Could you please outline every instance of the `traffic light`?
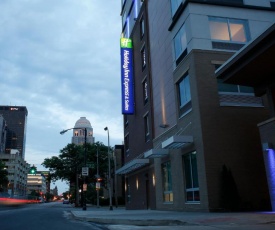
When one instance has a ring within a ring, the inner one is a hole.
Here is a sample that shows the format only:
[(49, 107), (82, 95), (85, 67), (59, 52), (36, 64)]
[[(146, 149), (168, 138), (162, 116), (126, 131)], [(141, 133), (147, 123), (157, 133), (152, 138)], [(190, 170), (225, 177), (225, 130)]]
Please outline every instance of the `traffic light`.
[(33, 165), (30, 169), (30, 174), (36, 174), (36, 167), (34, 166)]

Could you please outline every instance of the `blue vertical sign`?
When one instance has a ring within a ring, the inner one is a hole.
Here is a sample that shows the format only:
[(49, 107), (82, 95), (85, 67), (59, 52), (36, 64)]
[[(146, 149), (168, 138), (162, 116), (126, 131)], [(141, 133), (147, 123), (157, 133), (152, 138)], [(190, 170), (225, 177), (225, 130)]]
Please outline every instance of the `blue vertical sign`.
[(122, 95), (122, 113), (125, 114), (133, 114), (134, 112), (134, 104), (133, 73), (133, 60), (132, 55), (133, 57), (132, 50), (132, 40), (128, 38), (121, 38), (120, 42), (121, 52), (121, 75)]

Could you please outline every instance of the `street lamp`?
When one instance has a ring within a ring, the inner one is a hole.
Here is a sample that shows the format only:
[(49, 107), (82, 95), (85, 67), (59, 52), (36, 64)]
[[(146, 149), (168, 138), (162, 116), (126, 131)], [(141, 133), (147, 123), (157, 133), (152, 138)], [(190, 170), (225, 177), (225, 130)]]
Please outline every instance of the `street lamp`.
[(111, 175), (110, 160), (110, 154), (109, 149), (110, 151), (109, 135), (109, 131), (108, 127), (105, 127), (104, 130), (107, 131), (108, 137), (108, 175), (109, 173), (108, 178), (108, 182), (109, 196), (109, 200), (110, 210), (113, 210), (112, 202), (112, 198), (111, 183)]
[[(86, 202), (86, 195), (87, 187), (86, 180), (86, 176), (87, 175), (88, 175), (87, 165), (87, 148), (86, 144), (87, 140), (87, 129), (85, 128), (81, 128), (75, 127), (73, 128), (67, 129), (60, 132), (61, 136), (62, 135), (66, 132), (73, 129), (80, 129), (84, 130), (84, 160), (85, 171), (87, 171), (87, 174), (86, 174), (86, 172), (84, 175), (83, 174), (83, 172), (82, 173), (83, 177), (84, 176), (84, 178), (83, 189), (82, 187), (83, 195), (83, 210), (86, 210), (87, 209)], [(83, 168), (82, 170), (83, 171)], [(78, 178), (77, 179), (78, 181)]]

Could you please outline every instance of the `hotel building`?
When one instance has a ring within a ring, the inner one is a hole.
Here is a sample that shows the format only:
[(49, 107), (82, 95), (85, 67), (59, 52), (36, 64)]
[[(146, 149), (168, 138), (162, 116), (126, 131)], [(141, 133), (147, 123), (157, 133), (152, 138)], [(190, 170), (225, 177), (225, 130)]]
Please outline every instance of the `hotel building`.
[(131, 38), (133, 45), (133, 113), (124, 113), (124, 134), (125, 148), (124, 165), (116, 170), (116, 174), (125, 176), (126, 209), (147, 209), (197, 211), (236, 210), (271, 210), (271, 204), (260, 136), (257, 124), (270, 118), (267, 106), (267, 99), (256, 94), (253, 87), (227, 84), (216, 78), (215, 72), (235, 54), (260, 35), (274, 23), (275, 9), (275, 1), (229, 0), (122, 0), (122, 33), (124, 38)]

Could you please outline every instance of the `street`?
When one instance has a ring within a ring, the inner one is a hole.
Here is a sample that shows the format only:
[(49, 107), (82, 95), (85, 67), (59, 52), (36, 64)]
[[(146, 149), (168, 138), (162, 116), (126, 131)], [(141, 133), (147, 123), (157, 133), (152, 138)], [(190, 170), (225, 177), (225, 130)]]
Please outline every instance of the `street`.
[[(226, 214), (214, 213), (185, 213), (184, 221), (178, 225), (171, 225), (172, 223), (167, 223), (166, 226), (134, 226), (130, 220), (128, 225), (117, 224), (111, 223), (119, 219), (139, 219), (144, 224), (147, 219), (151, 220), (151, 225), (153, 225), (153, 218), (155, 214), (165, 215), (166, 212), (162, 213), (157, 211), (126, 211), (123, 209), (115, 209), (111, 212), (107, 209), (104, 208), (98, 209), (94, 207), (89, 207), (88, 211), (84, 211), (80, 208), (75, 208), (68, 204), (64, 204), (61, 202), (51, 202), (53, 203), (32, 204), (28, 204), (24, 206), (16, 207), (0, 206), (0, 230), (16, 230), (20, 229), (29, 230), (76, 230), (74, 229), (83, 230), (172, 230), (230, 230), (234, 229), (239, 230), (273, 230), (275, 226), (274, 216), (272, 213), (264, 215), (250, 213), (230, 213)], [(81, 216), (100, 217), (102, 224), (95, 223), (90, 220), (90, 221), (78, 219), (71, 213), (74, 212), (82, 213)], [(104, 221), (109, 219), (113, 220), (108, 224), (104, 223)], [(261, 218), (254, 221), (250, 218), (255, 215), (255, 218)], [(183, 215), (179, 211), (178, 215)], [(172, 215), (175, 217), (175, 213)]]
[(24, 206), (16, 207), (11, 207), (5, 206), (0, 207), (0, 230), (16, 230), (20, 229), (29, 230), (56, 230), (54, 229), (63, 230), (73, 230), (77, 229), (82, 230), (107, 230), (104, 226), (97, 225), (93, 223), (74, 220), (71, 215), (71, 210), (74, 209), (70, 204), (64, 204), (61, 202), (50, 202), (52, 203), (32, 204), (28, 204)]

